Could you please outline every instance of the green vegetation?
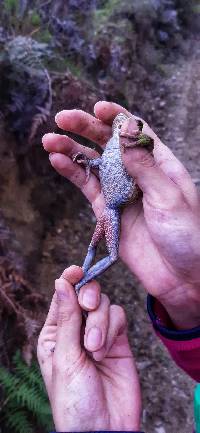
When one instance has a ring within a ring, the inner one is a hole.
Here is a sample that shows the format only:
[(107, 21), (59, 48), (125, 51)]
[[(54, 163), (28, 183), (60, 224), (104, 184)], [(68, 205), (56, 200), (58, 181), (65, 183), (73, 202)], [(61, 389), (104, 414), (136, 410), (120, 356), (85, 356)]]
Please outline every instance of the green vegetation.
[(18, 10), (19, 3), (18, 0), (5, 0), (4, 3), (5, 10), (10, 13), (15, 12)]
[(200, 14), (200, 0), (195, 0), (197, 1), (193, 2), (193, 12), (196, 14)]
[(44, 29), (44, 30), (41, 29), (40, 31), (36, 33), (36, 39), (40, 42), (42, 42), (48, 44), (51, 40), (52, 36), (48, 29)]
[(15, 36), (21, 35), (28, 36), (36, 31), (40, 31), (41, 25), (41, 18), (37, 10), (36, 5), (29, 8), (26, 8), (23, 12), (21, 9), (19, 0), (4, 0), (2, 7), (0, 21), (1, 25), (7, 28), (8, 32)]
[(49, 403), (40, 372), (36, 362), (32, 362), (30, 367), (25, 364), (21, 357), (19, 352), (17, 352), (13, 360), (13, 371), (11, 374), (6, 368), (0, 367), (0, 381), (3, 393), (3, 399), (0, 410), (0, 423), (5, 425), (8, 428), (12, 428), (12, 431), (16, 433), (35, 433), (35, 427), (42, 428), (45, 433), (51, 430), (53, 425)]
[(120, 0), (108, 0), (102, 8), (96, 9), (95, 8), (94, 15), (94, 23), (97, 28), (97, 29), (102, 27), (103, 26), (107, 25), (111, 17), (116, 11), (117, 7), (122, 3)]
[[(94, 21), (94, 25), (97, 32), (101, 30), (106, 27), (115, 26), (117, 29), (122, 20), (126, 19), (128, 22), (129, 17), (134, 15), (136, 21), (142, 18), (147, 18), (147, 17), (151, 20), (155, 15), (155, 9), (154, 4), (152, 0), (137, 0), (133, 2), (129, 2), (126, 0), (107, 0), (104, 4), (104, 6), (100, 8), (95, 10), (93, 15)], [(124, 34), (127, 35), (128, 31)], [(120, 29), (117, 30), (120, 32)], [(133, 21), (133, 19), (130, 20)]]

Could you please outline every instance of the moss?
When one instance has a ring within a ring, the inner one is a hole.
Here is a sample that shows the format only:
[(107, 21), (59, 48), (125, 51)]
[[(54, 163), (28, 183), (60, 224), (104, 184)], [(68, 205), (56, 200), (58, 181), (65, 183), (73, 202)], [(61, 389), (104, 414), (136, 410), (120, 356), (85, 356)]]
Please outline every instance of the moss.
[(40, 16), (39, 15), (36, 11), (32, 11), (31, 13), (30, 20), (32, 25), (36, 27), (40, 26), (41, 22)]

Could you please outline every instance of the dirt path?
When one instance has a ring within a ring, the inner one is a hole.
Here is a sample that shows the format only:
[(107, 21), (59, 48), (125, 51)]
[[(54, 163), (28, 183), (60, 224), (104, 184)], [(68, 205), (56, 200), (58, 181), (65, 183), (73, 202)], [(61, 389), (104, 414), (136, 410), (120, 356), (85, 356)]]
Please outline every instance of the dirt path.
[[(176, 65), (172, 64), (167, 66), (167, 78), (165, 82), (166, 97), (164, 101), (159, 101), (161, 109), (161, 119), (157, 130), (164, 143), (168, 145), (187, 168), (198, 188), (200, 188), (200, 125), (199, 121), (200, 115), (200, 49), (199, 40), (194, 39), (189, 47), (187, 56), (179, 59)], [(156, 349), (164, 358), (161, 365), (165, 365), (167, 361), (167, 370), (163, 369), (158, 373), (165, 376), (162, 384), (159, 379), (157, 386), (157, 394), (155, 395), (157, 410), (153, 428), (148, 429), (148, 423), (144, 424), (147, 430), (153, 433), (167, 433), (171, 432), (182, 433), (190, 433), (192, 430), (191, 422), (193, 414), (192, 398), (193, 384), (188, 378), (175, 367), (171, 360), (166, 360), (163, 349), (158, 347), (155, 341)], [(154, 389), (156, 377), (155, 354), (152, 354), (154, 364), (152, 370), (151, 383)], [(158, 393), (162, 398), (157, 400)], [(152, 414), (152, 405), (149, 410)]]
[(161, 136), (163, 133), (163, 140), (174, 152), (178, 158), (182, 161), (189, 171), (195, 183), (200, 184), (200, 124), (199, 120), (200, 116), (200, 44), (198, 39), (193, 39), (188, 49), (188, 53), (185, 58), (180, 58), (176, 65), (168, 65), (168, 77), (165, 84), (168, 94), (167, 102), (164, 107), (165, 112), (164, 116), (165, 122), (161, 131)]

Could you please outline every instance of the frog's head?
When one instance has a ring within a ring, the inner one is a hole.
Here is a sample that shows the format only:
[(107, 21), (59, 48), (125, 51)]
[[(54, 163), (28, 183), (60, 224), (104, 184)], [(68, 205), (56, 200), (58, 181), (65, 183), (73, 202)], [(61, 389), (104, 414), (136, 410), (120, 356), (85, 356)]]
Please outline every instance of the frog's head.
[(129, 117), (123, 113), (119, 113), (114, 119), (112, 126), (112, 131), (113, 133), (117, 133), (121, 131), (120, 130), (123, 124)]

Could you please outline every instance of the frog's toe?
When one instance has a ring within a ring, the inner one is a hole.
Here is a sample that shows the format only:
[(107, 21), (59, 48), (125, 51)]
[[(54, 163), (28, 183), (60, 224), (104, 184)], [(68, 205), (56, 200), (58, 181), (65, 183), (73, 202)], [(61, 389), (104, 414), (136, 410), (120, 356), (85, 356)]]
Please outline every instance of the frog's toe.
[(79, 152), (77, 153), (72, 156), (72, 160), (73, 162), (82, 163), (84, 162), (86, 157), (85, 156), (83, 153)]

